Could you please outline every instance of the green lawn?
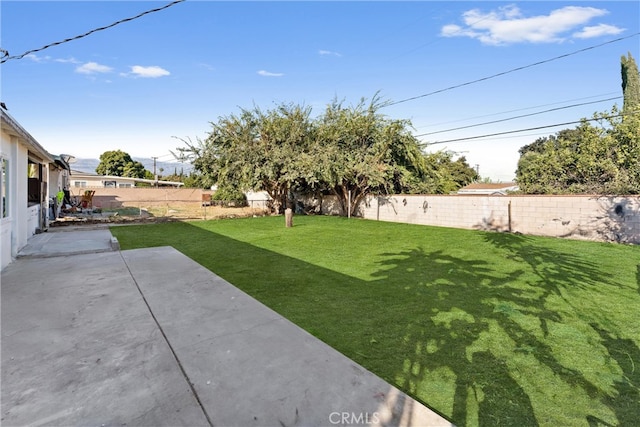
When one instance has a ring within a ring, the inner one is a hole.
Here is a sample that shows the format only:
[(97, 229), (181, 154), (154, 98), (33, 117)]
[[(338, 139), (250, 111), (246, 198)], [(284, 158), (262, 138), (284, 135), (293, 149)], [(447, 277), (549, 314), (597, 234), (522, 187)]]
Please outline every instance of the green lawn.
[(255, 218), (117, 227), (110, 229), (124, 249), (164, 245), (173, 246), (399, 388), (460, 425), (506, 426), (584, 426), (639, 425), (640, 413), (640, 247), (410, 225), (330, 217), (294, 217), (294, 228), (284, 228), (284, 217)]

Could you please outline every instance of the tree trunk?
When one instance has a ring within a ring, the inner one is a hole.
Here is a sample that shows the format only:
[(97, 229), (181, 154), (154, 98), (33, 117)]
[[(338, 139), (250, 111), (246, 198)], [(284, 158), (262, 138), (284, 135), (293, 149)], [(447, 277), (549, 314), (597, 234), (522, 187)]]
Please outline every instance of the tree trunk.
[(335, 195), (340, 205), (342, 215), (346, 215), (347, 210), (346, 207), (344, 197), (343, 199), (341, 192), (338, 190), (342, 190), (340, 185), (335, 185), (332, 189), (333, 194)]

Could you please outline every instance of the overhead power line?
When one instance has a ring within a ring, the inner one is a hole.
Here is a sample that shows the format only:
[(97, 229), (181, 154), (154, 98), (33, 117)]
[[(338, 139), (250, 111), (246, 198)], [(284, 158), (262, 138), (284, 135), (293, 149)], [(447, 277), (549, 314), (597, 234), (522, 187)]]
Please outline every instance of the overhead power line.
[[(421, 45), (409, 51), (391, 58), (391, 62), (401, 57), (416, 51), (429, 45), (434, 44), (442, 40), (442, 37), (433, 39), (428, 42)], [(485, 20), (489, 19), (490, 15), (488, 15), (474, 22), (468, 24), (469, 27), (472, 27), (477, 24)], [(463, 28), (458, 29), (450, 35), (460, 34), (463, 32)]]
[[(504, 135), (524, 132), (569, 125), (582, 123), (584, 121), (588, 122), (620, 117), (630, 114), (628, 113), (621, 113), (619, 114), (606, 116), (569, 122), (555, 124), (515, 130), (501, 132), (489, 134), (458, 138), (440, 141), (421, 143), (425, 146), (470, 140)], [(636, 112), (632, 114), (638, 114)]]
[(390, 106), (399, 104), (419, 99), (473, 84), (488, 80), (508, 74), (561, 59), (594, 49), (630, 38), (640, 35), (640, 31), (628, 36), (622, 37), (599, 44), (591, 46), (558, 56), (523, 66), (515, 68), (502, 72), (463, 83), (420, 95), (411, 97), (397, 101), (388, 103), (384, 106)]
[(459, 127), (436, 131), (414, 135), (415, 137), (419, 137), (465, 129), (476, 127), (508, 121), (520, 118), (528, 117), (565, 109), (571, 108), (613, 100), (618, 99), (623, 97), (619, 96), (600, 100), (581, 103), (560, 107), (545, 110), (537, 112), (520, 115), (486, 122), (468, 125)]
[(135, 16), (123, 19), (106, 26), (96, 28), (80, 35), (49, 44), (39, 48), (27, 51), (19, 55), (9, 56), (7, 50), (0, 49), (0, 51), (5, 53), (4, 57), (0, 60), (0, 63), (4, 63), (12, 59), (21, 59), (30, 54), (44, 50), (49, 48), (86, 37), (96, 32), (108, 29), (125, 22), (128, 22), (139, 18), (145, 15), (163, 10), (177, 4), (186, 1), (184, 0), (175, 0), (173, 2), (161, 7), (145, 11)]
[(449, 124), (463, 122), (478, 119), (523, 111), (556, 105), (596, 98), (603, 96), (611, 96), (620, 92), (616, 91), (612, 92), (585, 97), (575, 98), (557, 102), (549, 103), (504, 111), (487, 114), (459, 119), (451, 120), (444, 122), (435, 123), (418, 126), (416, 129), (424, 129), (424, 128), (440, 126)]

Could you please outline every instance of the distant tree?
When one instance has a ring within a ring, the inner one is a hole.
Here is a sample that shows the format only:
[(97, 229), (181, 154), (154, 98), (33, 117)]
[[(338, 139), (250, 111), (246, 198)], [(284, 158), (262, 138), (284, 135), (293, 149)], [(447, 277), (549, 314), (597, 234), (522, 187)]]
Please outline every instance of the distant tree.
[(440, 151), (426, 154), (426, 161), (435, 172), (436, 179), (435, 186), (431, 188), (429, 192), (437, 194), (447, 194), (456, 191), (480, 178), (476, 170), (467, 163), (466, 157), (462, 156), (454, 160), (454, 152), (448, 151)]
[(186, 189), (187, 188), (196, 188), (207, 189), (211, 188), (211, 185), (207, 185), (202, 179), (201, 175), (197, 172), (193, 172), (188, 175), (183, 177), (182, 181)]
[(637, 64), (629, 52), (627, 56), (622, 55), (621, 60), (622, 90), (623, 90), (623, 112), (626, 114), (632, 114), (640, 108), (640, 75)]
[(142, 163), (133, 160), (129, 154), (120, 150), (116, 150), (112, 151), (107, 151), (100, 155), (100, 162), (96, 169), (97, 174), (106, 175), (140, 178), (145, 178), (146, 171)]
[(184, 180), (185, 187), (207, 189), (212, 187), (217, 182), (219, 169), (218, 156), (216, 152), (216, 148), (208, 138), (204, 140), (198, 138), (194, 141), (190, 138), (186, 138), (173, 137), (182, 142), (183, 146), (177, 148), (175, 152), (172, 152), (176, 160), (193, 164), (193, 171)]
[(166, 175), (159, 177), (159, 180), (163, 181), (182, 182), (183, 182), (184, 176), (173, 174), (169, 175)]

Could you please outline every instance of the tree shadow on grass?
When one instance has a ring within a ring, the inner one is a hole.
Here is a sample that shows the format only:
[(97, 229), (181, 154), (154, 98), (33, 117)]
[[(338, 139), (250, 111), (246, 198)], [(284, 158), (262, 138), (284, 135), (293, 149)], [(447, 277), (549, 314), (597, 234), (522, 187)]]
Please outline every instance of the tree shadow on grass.
[(600, 283), (613, 284), (611, 278), (604, 275), (597, 264), (586, 261), (575, 254), (553, 249), (546, 245), (536, 244), (541, 239), (518, 234), (487, 232), (484, 236), (484, 240), (493, 246), (503, 251), (508, 259), (526, 263), (537, 276), (537, 281), (546, 285), (547, 291), (561, 295), (562, 288), (568, 286), (586, 288)]
[[(574, 305), (580, 305), (573, 300), (576, 290), (586, 294), (598, 288), (620, 287), (593, 264), (569, 253), (536, 244), (524, 236), (488, 233), (485, 239), (505, 255), (505, 267), (483, 262), (481, 254), (471, 254), (463, 259), (441, 251), (429, 252), (422, 249), (385, 254), (384, 269), (379, 274), (383, 282), (392, 283), (395, 277), (405, 277), (404, 292), (411, 293), (424, 308), (415, 312), (416, 321), (406, 326), (403, 344), (405, 359), (396, 379), (401, 386), (430, 403), (461, 425), (567, 425), (597, 419), (604, 423), (617, 424), (640, 412), (640, 403), (632, 398), (620, 403), (614, 398), (636, 387), (635, 380), (626, 380), (618, 375), (615, 381), (611, 380), (619, 370), (620, 360), (610, 353), (619, 342), (609, 341)], [(624, 344), (631, 358), (638, 357), (638, 348), (628, 339)], [(611, 375), (601, 379), (599, 369)], [(453, 394), (453, 403), (447, 401), (446, 394)], [(450, 381), (437, 381), (448, 376)]]
[[(484, 239), (495, 247), (506, 251), (512, 260), (525, 262), (538, 278), (536, 284), (546, 290), (540, 298), (546, 302), (553, 295), (561, 296), (568, 305), (574, 307), (577, 315), (584, 318), (586, 313), (579, 311), (575, 289), (581, 290), (585, 294), (604, 289), (613, 290), (624, 288), (608, 275), (604, 274), (598, 265), (586, 261), (575, 254), (552, 249), (546, 246), (537, 245), (534, 237), (501, 233), (486, 233)], [(640, 349), (633, 340), (618, 338), (617, 331), (612, 331), (605, 316), (584, 321), (585, 330), (588, 322), (588, 332), (598, 334), (600, 344), (592, 348), (597, 352), (599, 347), (605, 351), (606, 357), (612, 358), (616, 366), (612, 370), (622, 370), (622, 375), (613, 381), (612, 387), (605, 390), (586, 381), (584, 385), (589, 395), (601, 399), (614, 413), (620, 425), (632, 425), (637, 422), (640, 411), (640, 369), (636, 371), (635, 366), (640, 360)], [(594, 425), (593, 420), (607, 424), (607, 422), (590, 414), (586, 417), (590, 424)], [(640, 264), (636, 269), (637, 288), (640, 293)], [(606, 312), (606, 303), (604, 299), (600, 303), (601, 311)]]
[[(596, 325), (592, 325), (595, 330), (600, 334), (603, 344), (608, 350), (609, 355), (616, 361), (623, 373), (622, 377), (615, 381), (616, 394), (606, 396), (607, 403), (615, 412), (620, 426), (630, 426), (637, 425), (640, 415), (640, 366), (637, 365), (640, 360), (640, 350), (632, 340), (616, 338), (610, 333), (600, 328)], [(593, 417), (588, 419), (590, 425), (596, 426), (604, 421)]]
[[(505, 360), (491, 351), (491, 344), (476, 345), (479, 340), (491, 340), (490, 333), (491, 329), (507, 327), (514, 336), (519, 334), (518, 345), (527, 349), (534, 348), (535, 341), (526, 330), (510, 319), (509, 313), (517, 312), (519, 307), (528, 307), (529, 299), (518, 289), (510, 289), (509, 284), (517, 279), (523, 272), (517, 271), (501, 276), (494, 274), (489, 263), (477, 260), (463, 260), (446, 254), (441, 251), (429, 253), (420, 249), (396, 254), (385, 254), (389, 259), (382, 264), (394, 267), (384, 272), (384, 281), (389, 282), (395, 276), (410, 272), (412, 277), (403, 291), (414, 295), (418, 307), (413, 307), (417, 321), (407, 326), (403, 337), (403, 351), (405, 358), (397, 376), (398, 383), (425, 400), (435, 402), (438, 409), (451, 415), (454, 422), (460, 425), (538, 425), (528, 395), (512, 377)], [(428, 383), (440, 377), (450, 376), (452, 380), (435, 388)]]

